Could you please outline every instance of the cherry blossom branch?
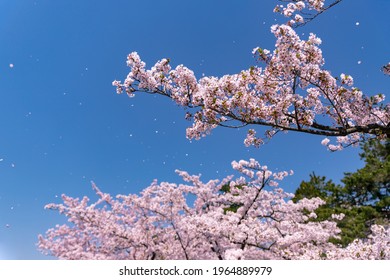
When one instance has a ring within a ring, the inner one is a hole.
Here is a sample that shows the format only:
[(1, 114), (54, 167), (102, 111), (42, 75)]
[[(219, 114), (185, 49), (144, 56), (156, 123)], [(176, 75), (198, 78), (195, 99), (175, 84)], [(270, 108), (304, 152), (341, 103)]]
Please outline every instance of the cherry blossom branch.
[(288, 23), (291, 26), (295, 28), (303, 26), (310, 22), (326, 11), (343, 1), (341, 0), (335, 0), (331, 3), (325, 7), (325, 0), (279, 0), (279, 2), (287, 3), (287, 6), (281, 5), (277, 5), (274, 10), (274, 12), (279, 13), (290, 19)]
[[(166, 96), (174, 101), (180, 106), (195, 111), (186, 113), (186, 119), (193, 119), (193, 126), (187, 129), (187, 137), (198, 139), (205, 136), (218, 126), (236, 128), (252, 125), (271, 128), (265, 132), (265, 138), (271, 139), (278, 131), (293, 131), (337, 138), (338, 145), (329, 144), (327, 138), (323, 141), (330, 150), (334, 151), (353, 145), (369, 137), (387, 138), (390, 133), (390, 105), (383, 103), (385, 97), (382, 93), (369, 98), (353, 85), (353, 77), (342, 73), (337, 79), (327, 70), (323, 68), (324, 60), (320, 48), (321, 40), (311, 33), (307, 40), (302, 40), (289, 25), (275, 25), (270, 29), (276, 38), (275, 51), (271, 52), (257, 47), (252, 52), (261, 64), (265, 64), (264, 68), (256, 66), (232, 75), (226, 75), (220, 78), (212, 77), (204, 77), (198, 80), (191, 70), (182, 65), (172, 69), (168, 59), (163, 59), (155, 64), (150, 70), (145, 70), (145, 64), (135, 52), (129, 54), (127, 63), (131, 70), (124, 82), (114, 81), (118, 93), (126, 92), (132, 98), (137, 91)], [(265, 142), (257, 136), (255, 129), (249, 129), (244, 144), (258, 146)]]

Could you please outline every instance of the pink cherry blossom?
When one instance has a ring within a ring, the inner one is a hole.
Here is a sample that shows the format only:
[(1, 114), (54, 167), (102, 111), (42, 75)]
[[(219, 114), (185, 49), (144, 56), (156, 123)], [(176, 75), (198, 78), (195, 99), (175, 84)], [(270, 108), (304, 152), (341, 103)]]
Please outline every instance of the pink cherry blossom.
[[(98, 200), (91, 203), (89, 197), (77, 198), (62, 195), (63, 203), (46, 205), (47, 209), (55, 210), (67, 218), (67, 224), (55, 226), (39, 237), (38, 247), (44, 253), (63, 259), (306, 259), (390, 259), (390, 230), (388, 226), (372, 225), (371, 234), (366, 240), (355, 240), (344, 249), (329, 242), (330, 238), (338, 238), (340, 232), (335, 221), (343, 219), (343, 215), (333, 215), (331, 220), (316, 222), (315, 210), (326, 202), (319, 198), (303, 199), (295, 203), (291, 199), (294, 195), (284, 192), (279, 185), (282, 180), (294, 172), (273, 172), (253, 159), (232, 161), (232, 168), (241, 174), (236, 177), (232, 175), (219, 180), (202, 181), (200, 175), (191, 175), (184, 171), (176, 171), (185, 183), (180, 184), (154, 181), (139, 194), (119, 195), (114, 197), (102, 191), (92, 182)], [(149, 69), (136, 52), (129, 53), (126, 63), (131, 69), (124, 81), (112, 81), (119, 94), (125, 92), (130, 98), (141, 92), (164, 95), (187, 109), (186, 118), (194, 122), (187, 130), (187, 137), (198, 139), (205, 136), (218, 126), (233, 127), (251, 126), (266, 127), (265, 136), (260, 138), (254, 129), (250, 127), (244, 144), (258, 146), (282, 131), (292, 131), (326, 136), (320, 143), (332, 151), (340, 150), (344, 147), (357, 144), (366, 137), (387, 138), (390, 133), (390, 105), (384, 103), (385, 96), (380, 94), (367, 97), (355, 86), (352, 76), (342, 73), (338, 79), (323, 67), (325, 62), (319, 45), (323, 42), (312, 32), (306, 40), (300, 38), (293, 28), (305, 24), (342, 0), (334, 0), (329, 4), (324, 0), (280, 0), (288, 5), (279, 5), (273, 10), (289, 18), (288, 24), (274, 25), (270, 29), (276, 38), (275, 49), (271, 51), (257, 47), (252, 51), (259, 64), (235, 74), (218, 77), (204, 77), (197, 79), (193, 71), (182, 65), (172, 68), (169, 59), (162, 59)], [(382, 71), (389, 76), (390, 65), (385, 65)], [(332, 144), (328, 137), (336, 137), (336, 143)]]
[[(285, 172), (274, 173), (251, 158), (249, 161), (241, 160), (232, 162), (233, 168), (243, 174), (239, 177), (229, 176), (221, 180), (201, 181), (200, 175), (190, 175), (184, 171), (177, 171), (186, 184), (177, 184), (155, 181), (138, 195), (133, 194), (112, 196), (103, 192), (93, 184), (98, 200), (91, 204), (88, 198), (77, 199), (62, 195), (63, 204), (49, 204), (45, 208), (55, 210), (67, 217), (68, 223), (48, 230), (44, 236), (39, 236), (39, 249), (43, 252), (62, 259), (325, 259), (390, 259), (389, 229), (381, 226), (372, 226), (373, 233), (368, 240), (356, 240), (346, 248), (340, 248), (327, 241), (332, 237), (337, 238), (340, 231), (334, 221), (315, 222), (311, 220), (316, 217), (314, 211), (325, 202), (318, 198), (303, 199), (295, 203), (289, 199), (294, 196), (283, 191), (277, 184), (289, 173)], [(343, 219), (340, 214), (333, 219)]]
[[(270, 28), (276, 39), (275, 50), (271, 52), (260, 47), (254, 48), (253, 53), (259, 64), (239, 73), (220, 77), (204, 77), (196, 79), (194, 72), (182, 65), (171, 70), (168, 59), (163, 59), (149, 70), (145, 70), (145, 64), (136, 52), (129, 54), (127, 64), (132, 68), (124, 82), (114, 81), (118, 93), (125, 92), (132, 97), (137, 92), (155, 93), (169, 97), (179, 105), (191, 110), (193, 125), (186, 130), (186, 134), (189, 139), (199, 139), (207, 135), (215, 128), (219, 126), (236, 128), (250, 125), (270, 128), (264, 132), (264, 137), (258, 136), (254, 128), (250, 128), (244, 141), (245, 145), (261, 146), (266, 138), (271, 138), (280, 131), (292, 131), (327, 136), (336, 138), (337, 143), (327, 147), (331, 150), (338, 150), (351, 145), (356, 145), (364, 139), (372, 137), (385, 138), (390, 134), (390, 106), (383, 103), (385, 97), (381, 94), (370, 97), (364, 95), (354, 84), (352, 76), (343, 73), (336, 79), (329, 70), (324, 69), (324, 60), (320, 47), (321, 39), (311, 33), (306, 40), (301, 39), (292, 27), (285, 25), (275, 25)], [(322, 1), (308, 1), (313, 8), (321, 6)]]
[(295, 0), (279, 0), (279, 2), (287, 2), (286, 6), (282, 4), (277, 5), (274, 9), (274, 12), (282, 14), (285, 18), (286, 17), (291, 19), (287, 23), (292, 26), (297, 27), (301, 26), (314, 19), (321, 14), (327, 10), (341, 2), (343, 0), (335, 0), (331, 1), (321, 0), (305, 0), (301, 1)]

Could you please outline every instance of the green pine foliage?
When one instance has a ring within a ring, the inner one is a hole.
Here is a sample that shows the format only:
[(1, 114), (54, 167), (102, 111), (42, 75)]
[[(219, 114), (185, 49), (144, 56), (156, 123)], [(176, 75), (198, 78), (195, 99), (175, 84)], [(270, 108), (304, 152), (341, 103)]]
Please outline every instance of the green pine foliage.
[(382, 216), (388, 218), (389, 220), (390, 206), (390, 141), (382, 143), (378, 141), (371, 140), (363, 146), (363, 151), (361, 154), (361, 158), (365, 160), (366, 164), (363, 168), (354, 173), (345, 173), (345, 177), (342, 181), (345, 186), (346, 199), (349, 204), (353, 206), (359, 206), (361, 205), (374, 207)]
[(370, 227), (374, 224), (384, 224), (389, 225), (390, 202), (390, 141), (382, 142), (378, 140), (369, 140), (362, 147), (363, 152), (360, 155), (361, 159), (365, 161), (365, 166), (353, 173), (346, 173), (341, 185), (336, 184), (322, 176), (318, 176), (312, 172), (309, 182), (303, 181), (300, 186), (296, 191), (293, 200), (295, 202), (303, 198), (308, 198), (319, 197), (327, 202), (316, 210), (317, 218), (313, 220), (320, 221), (331, 219), (332, 214), (339, 214), (343, 213), (345, 216), (343, 220), (337, 222), (341, 230), (340, 239), (336, 239), (330, 240), (334, 243), (342, 246), (346, 246), (356, 238), (366, 238), (370, 233)]

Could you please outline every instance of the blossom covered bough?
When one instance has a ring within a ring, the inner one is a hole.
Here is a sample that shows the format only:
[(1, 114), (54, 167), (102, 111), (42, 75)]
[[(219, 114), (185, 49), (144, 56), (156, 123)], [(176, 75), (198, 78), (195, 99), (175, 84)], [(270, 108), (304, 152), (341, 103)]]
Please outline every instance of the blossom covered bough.
[[(329, 70), (324, 69), (324, 59), (320, 48), (321, 40), (314, 34), (310, 34), (307, 40), (302, 40), (291, 26), (291, 19), (287, 24), (273, 25), (270, 30), (276, 37), (275, 51), (271, 51), (257, 47), (252, 52), (260, 64), (239, 73), (218, 78), (210, 76), (197, 79), (193, 71), (182, 65), (172, 69), (169, 59), (161, 59), (148, 71), (137, 52), (130, 53), (127, 58), (127, 64), (131, 69), (124, 82), (114, 80), (113, 85), (117, 87), (117, 93), (125, 92), (132, 98), (136, 92), (145, 92), (169, 97), (179, 105), (187, 109), (186, 118), (193, 120), (193, 125), (187, 129), (186, 134), (189, 139), (198, 139), (210, 133), (211, 130), (219, 126), (236, 128), (251, 125), (244, 142), (247, 146), (252, 145), (258, 146), (281, 131), (294, 131), (325, 136), (322, 142), (331, 151), (340, 150), (344, 147), (359, 144), (362, 140), (372, 137), (383, 139), (390, 135), (390, 105), (383, 103), (385, 97), (382, 93), (369, 97), (363, 94), (359, 88), (353, 86), (355, 82), (350, 75), (342, 74), (338, 77), (334, 77)], [(293, 1), (282, 12), (290, 18), (296, 11), (301, 12), (306, 7), (320, 11), (324, 1)], [(257, 136), (254, 126), (268, 127), (263, 136)], [(336, 137), (336, 143), (331, 143), (328, 137)]]
[(287, 3), (286, 6), (282, 4), (276, 6), (273, 12), (279, 13), (286, 17), (290, 18), (288, 25), (295, 27), (300, 27), (313, 20), (318, 16), (341, 2), (343, 0), (335, 0), (326, 5), (324, 0), (308, 0), (304, 1), (298, 0), (278, 0), (281, 2)]
[[(290, 200), (292, 195), (285, 192), (277, 185), (289, 172), (273, 172), (252, 159), (232, 163), (233, 168), (244, 174), (237, 178), (229, 176), (220, 181), (216, 180), (202, 182), (199, 176), (191, 175), (183, 171), (176, 171), (186, 183), (180, 185), (164, 182), (160, 183), (154, 182), (139, 195), (119, 195), (115, 198), (101, 191), (93, 184), (99, 199), (90, 205), (86, 197), (80, 200), (63, 195), (64, 204), (49, 204), (47, 208), (56, 210), (67, 217), (69, 224), (61, 225), (47, 231), (46, 236), (39, 236), (39, 249), (61, 259), (390, 259), (389, 229), (379, 226), (373, 226), (373, 234), (367, 241), (357, 240), (346, 248), (340, 248), (329, 242), (329, 238), (336, 237), (340, 231), (337, 227), (335, 221), (314, 222), (315, 215), (314, 210), (325, 202), (318, 198), (303, 199), (296, 203)], [(343, 216), (335, 216), (336, 220)]]

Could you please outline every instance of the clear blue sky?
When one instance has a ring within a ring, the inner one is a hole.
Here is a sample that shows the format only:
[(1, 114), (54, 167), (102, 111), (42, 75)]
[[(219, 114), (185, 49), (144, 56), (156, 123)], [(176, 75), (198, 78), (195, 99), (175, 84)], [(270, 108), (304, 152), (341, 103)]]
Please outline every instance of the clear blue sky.
[[(185, 128), (191, 124), (184, 119), (184, 111), (166, 98), (148, 95), (139, 95), (132, 99), (116, 94), (111, 82), (115, 79), (123, 80), (128, 71), (125, 62), (128, 52), (137, 51), (150, 67), (159, 58), (169, 57), (174, 65), (183, 64), (194, 70), (199, 78), (202, 74), (217, 76), (235, 73), (254, 64), (251, 52), (254, 47), (273, 49), (274, 38), (270, 31), (270, 25), (284, 20), (271, 12), (277, 1), (252, 0), (244, 1), (199, 0), (195, 1), (169, 0), (165, 1), (129, 0), (95, 1), (41, 0), (0, 0), (0, 259), (47, 259), (36, 250), (37, 235), (64, 221), (63, 217), (42, 207), (48, 203), (59, 202), (61, 193), (79, 197), (86, 195), (95, 198), (89, 181), (93, 180), (103, 191), (113, 194), (138, 192), (156, 178), (160, 181), (181, 182), (174, 172), (176, 168), (202, 175), (205, 180), (219, 178), (232, 173), (230, 162), (234, 160), (254, 158), (274, 170), (295, 170), (295, 175), (286, 179), (282, 186), (292, 193), (302, 180), (306, 180), (312, 171), (339, 182), (345, 171), (354, 171), (364, 165), (358, 157), (359, 148), (350, 148), (341, 152), (329, 153), (320, 143), (321, 137), (291, 133), (277, 136), (268, 144), (258, 149), (245, 147), (243, 143), (245, 131), (218, 128), (207, 138), (191, 142), (185, 138)], [(327, 66), (335, 76), (344, 73), (353, 75), (356, 85), (369, 95), (381, 92), (390, 96), (389, 87), (390, 79), (380, 72), (380, 66), (389, 62), (390, 0), (346, 0), (298, 32), (305, 38), (311, 31), (323, 39), (323, 50)]]

